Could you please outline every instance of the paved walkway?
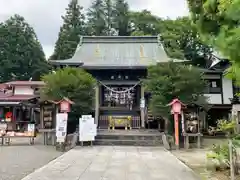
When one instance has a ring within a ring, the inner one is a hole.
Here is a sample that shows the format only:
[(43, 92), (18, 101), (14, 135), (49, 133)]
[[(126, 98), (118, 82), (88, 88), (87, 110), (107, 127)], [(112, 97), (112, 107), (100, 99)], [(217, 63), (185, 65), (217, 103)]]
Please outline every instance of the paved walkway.
[(1, 146), (0, 144), (0, 180), (19, 180), (23, 178), (34, 171), (35, 170), (43, 166), (61, 155), (63, 154), (59, 152), (57, 152), (55, 148), (51, 146), (44, 146), (39, 144), (35, 145), (29, 145), (29, 139), (12, 139), (13, 143), (9, 146)]
[(66, 153), (50, 163), (24, 178), (21, 180), (198, 180), (198, 179), (193, 172), (170, 153), (161, 148), (152, 147), (148, 147), (104, 146), (98, 146), (94, 147), (78, 147)]

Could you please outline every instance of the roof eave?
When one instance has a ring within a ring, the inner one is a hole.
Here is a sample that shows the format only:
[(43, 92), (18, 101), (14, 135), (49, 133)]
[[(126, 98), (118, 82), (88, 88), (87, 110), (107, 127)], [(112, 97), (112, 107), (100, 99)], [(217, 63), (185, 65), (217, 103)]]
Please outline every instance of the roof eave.
[(64, 65), (69, 66), (67, 65), (72, 66), (81, 66), (84, 64), (81, 62), (74, 62), (70, 61), (60, 60), (54, 61), (56, 60), (50, 60), (49, 63), (53, 65)]
[(116, 66), (96, 66), (92, 65), (92, 66), (87, 65), (83, 66), (85, 65), (81, 66), (85, 69), (147, 69), (148, 66), (120, 66), (122, 65)]

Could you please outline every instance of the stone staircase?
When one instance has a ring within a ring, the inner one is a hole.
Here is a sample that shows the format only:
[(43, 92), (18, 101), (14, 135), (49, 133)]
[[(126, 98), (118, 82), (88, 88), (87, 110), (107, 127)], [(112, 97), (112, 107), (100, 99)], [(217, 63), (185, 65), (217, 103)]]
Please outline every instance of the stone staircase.
[(96, 145), (116, 145), (135, 146), (161, 146), (163, 145), (162, 138), (162, 134), (157, 130), (148, 130), (146, 129), (142, 130), (135, 129), (137, 130), (98, 130), (98, 135), (97, 133), (96, 139), (94, 143)]

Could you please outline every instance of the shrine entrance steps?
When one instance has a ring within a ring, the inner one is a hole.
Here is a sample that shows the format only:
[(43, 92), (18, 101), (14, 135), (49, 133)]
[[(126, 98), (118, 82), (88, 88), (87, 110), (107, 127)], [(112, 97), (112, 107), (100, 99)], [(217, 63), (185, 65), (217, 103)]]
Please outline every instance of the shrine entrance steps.
[(138, 146), (162, 146), (163, 144), (162, 139), (162, 135), (164, 135), (157, 130), (140, 129), (126, 130), (105, 130), (101, 129), (100, 131), (99, 129), (94, 143), (96, 145), (113, 145)]

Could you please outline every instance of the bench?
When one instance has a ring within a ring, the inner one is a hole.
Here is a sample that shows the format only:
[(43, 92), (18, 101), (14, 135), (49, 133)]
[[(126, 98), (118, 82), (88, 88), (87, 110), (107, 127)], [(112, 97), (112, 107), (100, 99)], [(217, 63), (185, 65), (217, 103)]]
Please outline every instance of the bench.
[(11, 139), (16, 138), (29, 138), (30, 144), (31, 145), (35, 144), (34, 143), (34, 140), (35, 136), (1, 136), (1, 145), (3, 146), (5, 144), (10, 145), (11, 143)]

